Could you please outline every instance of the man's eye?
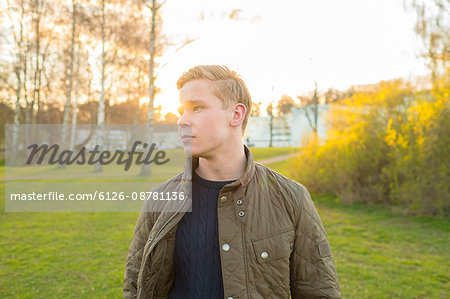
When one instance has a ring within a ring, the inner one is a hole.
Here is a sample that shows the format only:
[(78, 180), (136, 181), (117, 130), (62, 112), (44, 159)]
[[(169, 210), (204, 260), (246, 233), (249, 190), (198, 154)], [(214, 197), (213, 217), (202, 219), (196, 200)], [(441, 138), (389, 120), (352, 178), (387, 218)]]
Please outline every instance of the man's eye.
[(196, 111), (198, 111), (202, 108), (199, 106), (194, 106), (193, 109), (194, 113)]

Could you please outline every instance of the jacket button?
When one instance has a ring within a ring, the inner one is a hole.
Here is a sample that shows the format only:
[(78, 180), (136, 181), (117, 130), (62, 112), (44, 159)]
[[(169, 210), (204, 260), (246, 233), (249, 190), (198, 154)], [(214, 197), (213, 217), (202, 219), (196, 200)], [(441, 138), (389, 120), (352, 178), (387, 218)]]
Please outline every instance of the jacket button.
[(222, 196), (220, 199), (221, 202), (224, 203), (227, 201), (227, 197), (226, 196)]
[(233, 299), (233, 297), (227, 297), (227, 299)]
[(261, 258), (265, 260), (266, 259), (267, 259), (269, 255), (268, 254), (267, 252), (262, 252), (260, 256), (261, 256)]
[(237, 214), (241, 217), (243, 217), (245, 214), (245, 212), (243, 211), (241, 211)]
[(226, 252), (230, 250), (230, 248), (229, 244), (225, 243), (222, 245), (222, 250)]
[(242, 200), (238, 200), (236, 201), (237, 205), (242, 205), (243, 201), (242, 203)]

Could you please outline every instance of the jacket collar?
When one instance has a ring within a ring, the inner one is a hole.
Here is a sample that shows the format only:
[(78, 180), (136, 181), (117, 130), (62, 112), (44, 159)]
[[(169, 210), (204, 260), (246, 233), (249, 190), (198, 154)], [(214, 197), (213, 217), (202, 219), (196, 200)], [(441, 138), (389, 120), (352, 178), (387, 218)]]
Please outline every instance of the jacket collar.
[[(232, 183), (225, 186), (224, 189), (231, 190), (236, 188), (241, 184), (244, 188), (251, 180), (255, 172), (255, 163), (252, 156), (250, 149), (244, 144), (244, 150), (247, 160), (246, 168), (242, 176), (236, 181)], [(199, 158), (188, 157), (186, 160), (185, 165), (183, 176), (183, 180), (187, 182), (192, 182), (192, 171), (198, 167), (199, 162)]]

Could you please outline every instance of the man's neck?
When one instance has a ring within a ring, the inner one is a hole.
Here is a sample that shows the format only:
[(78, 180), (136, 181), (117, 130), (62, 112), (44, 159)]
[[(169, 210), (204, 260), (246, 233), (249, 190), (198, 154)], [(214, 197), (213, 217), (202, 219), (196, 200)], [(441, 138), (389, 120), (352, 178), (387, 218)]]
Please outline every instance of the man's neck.
[(240, 143), (240, 146), (236, 146), (228, 150), (221, 155), (216, 155), (212, 157), (206, 158), (199, 158), (199, 164), (195, 172), (201, 177), (208, 180), (215, 181), (221, 181), (236, 180), (242, 177), (245, 171), (247, 159), (244, 150), (244, 145)]

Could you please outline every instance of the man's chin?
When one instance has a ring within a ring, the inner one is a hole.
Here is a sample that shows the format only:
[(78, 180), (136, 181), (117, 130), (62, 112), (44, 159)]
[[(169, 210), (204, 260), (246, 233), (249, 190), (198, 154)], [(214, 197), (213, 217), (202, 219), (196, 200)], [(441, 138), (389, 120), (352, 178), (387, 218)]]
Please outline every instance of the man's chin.
[(186, 152), (185, 150), (186, 155), (191, 156), (193, 158), (200, 158), (201, 156), (201, 154), (197, 152), (193, 151)]
[(186, 156), (191, 156), (193, 158), (200, 158), (202, 156), (201, 153), (202, 152), (197, 151), (199, 150), (193, 149), (191, 145), (185, 145), (184, 147), (184, 151)]
[(194, 153), (193, 151), (192, 144), (185, 144), (183, 145), (184, 151), (186, 156), (190, 156), (194, 157)]
[(187, 146), (184, 146), (184, 151), (186, 156), (191, 156), (192, 154), (192, 148)]

